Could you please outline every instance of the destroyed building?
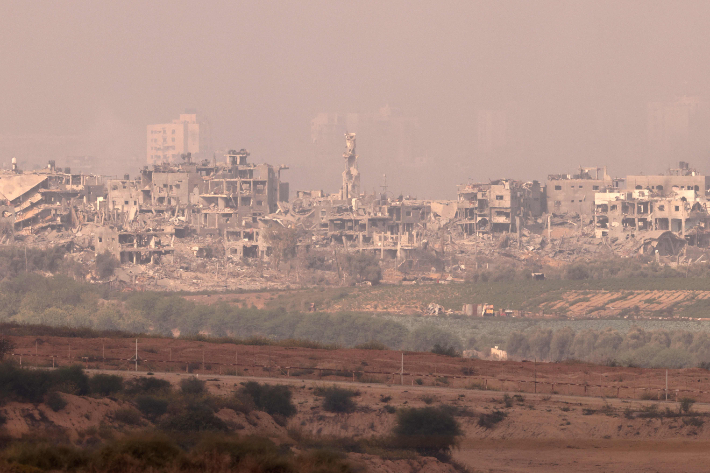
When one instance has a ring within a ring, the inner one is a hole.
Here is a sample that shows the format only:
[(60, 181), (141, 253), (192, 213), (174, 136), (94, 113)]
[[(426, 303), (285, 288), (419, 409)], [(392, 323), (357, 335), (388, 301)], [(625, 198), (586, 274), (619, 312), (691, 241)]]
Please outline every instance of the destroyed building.
[(686, 162), (680, 162), (679, 168), (670, 170), (668, 175), (626, 176), (626, 190), (622, 191), (595, 194), (595, 237), (636, 237), (639, 232), (657, 232), (670, 231), (688, 239), (695, 246), (704, 246), (709, 238), (705, 235), (710, 232), (710, 217), (707, 206), (707, 177), (690, 168)]
[[(29, 228), (33, 231), (45, 228), (58, 228), (74, 226), (84, 219), (84, 211), (91, 207), (89, 214), (96, 210), (93, 203), (104, 194), (102, 180), (99, 176), (72, 174), (69, 168), (62, 169), (56, 167), (54, 161), (50, 161), (46, 169), (25, 173), (19, 170), (13, 161), (13, 171), (0, 173), (0, 199), (5, 200), (5, 205), (14, 211), (14, 230)], [(77, 209), (76, 204), (80, 205), (83, 209)], [(93, 220), (95, 215), (88, 217)]]
[(107, 252), (113, 256), (121, 263), (148, 264), (159, 263), (164, 256), (172, 256), (174, 252), (173, 243), (175, 234), (170, 230), (158, 230), (132, 231), (120, 230), (111, 224), (97, 229), (94, 243), (96, 254), (102, 254)]
[(595, 167), (585, 168), (581, 167), (576, 174), (549, 174), (546, 186), (546, 212), (557, 214), (575, 214), (589, 216), (594, 215), (595, 205), (595, 193), (617, 188), (619, 183), (611, 178), (607, 173), (606, 167), (600, 168)]
[(524, 219), (541, 217), (543, 210), (543, 191), (537, 181), (523, 183), (511, 180), (497, 180), (489, 183), (458, 185), (457, 214), (459, 226), (466, 236), (482, 233), (516, 232), (523, 223)]
[(636, 190), (647, 189), (660, 194), (673, 192), (680, 190), (692, 190), (704, 194), (710, 191), (710, 176), (703, 176), (694, 169), (690, 168), (689, 163), (680, 161), (678, 168), (670, 169), (666, 175), (628, 175), (626, 178), (626, 190)]

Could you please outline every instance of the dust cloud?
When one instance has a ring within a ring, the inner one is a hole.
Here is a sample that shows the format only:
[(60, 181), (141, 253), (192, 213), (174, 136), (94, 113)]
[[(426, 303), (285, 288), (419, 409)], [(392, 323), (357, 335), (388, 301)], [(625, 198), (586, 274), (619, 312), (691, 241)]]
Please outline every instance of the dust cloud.
[(607, 165), (613, 175), (661, 172), (682, 159), (706, 173), (710, 145), (710, 41), (710, 6), (707, 2), (593, 1), (309, 2), (191, 2), (187, 1), (37, 2), (7, 0), (0, 4), (0, 163), (6, 165), (14, 155), (23, 163), (43, 165), (48, 160), (79, 156), (103, 173), (124, 174), (146, 164), (146, 124), (169, 122), (188, 108), (210, 123), (212, 152), (233, 148), (249, 148), (254, 161), (288, 164), (291, 189), (339, 189), (345, 131), (357, 132), (363, 190), (380, 190), (386, 173), (388, 191), (425, 198), (454, 198), (457, 183), (506, 177), (544, 180), (548, 173), (570, 172), (580, 165)]

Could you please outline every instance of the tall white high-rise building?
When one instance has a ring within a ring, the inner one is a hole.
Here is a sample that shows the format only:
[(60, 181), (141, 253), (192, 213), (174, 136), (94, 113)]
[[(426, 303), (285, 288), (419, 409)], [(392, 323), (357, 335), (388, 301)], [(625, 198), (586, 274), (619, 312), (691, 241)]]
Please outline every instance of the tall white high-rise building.
[(170, 123), (147, 125), (147, 164), (178, 163), (181, 159), (181, 155), (191, 153), (193, 158), (202, 157), (208, 152), (208, 129), (206, 124), (197, 121), (197, 115), (193, 113), (184, 113)]

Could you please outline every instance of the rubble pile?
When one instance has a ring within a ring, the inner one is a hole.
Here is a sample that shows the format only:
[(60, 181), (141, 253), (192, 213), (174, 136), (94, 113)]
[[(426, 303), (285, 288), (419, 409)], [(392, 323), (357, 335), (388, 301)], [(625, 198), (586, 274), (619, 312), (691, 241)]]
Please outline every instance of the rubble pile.
[(78, 263), (92, 266), (98, 254), (110, 253), (121, 265), (113, 279), (127, 287), (142, 289), (184, 290), (221, 290), (278, 288), (293, 284), (342, 284), (353, 280), (342, 256), (366, 252), (379, 260), (385, 282), (406, 284), (414, 281), (443, 283), (463, 281), (469, 271), (480, 269), (480, 265), (559, 266), (576, 261), (644, 255), (662, 264), (679, 265), (710, 261), (706, 252), (710, 242), (710, 220), (706, 197), (710, 182), (683, 163), (667, 176), (629, 176), (626, 180), (609, 178), (604, 168), (583, 168), (575, 175), (551, 175), (546, 185), (505, 179), (458, 186), (457, 200), (424, 200), (381, 193), (361, 193), (354, 133), (347, 134), (341, 190), (331, 195), (320, 190), (298, 191), (289, 202), (289, 186), (280, 176), (286, 165), (252, 164), (248, 150), (230, 150), (220, 163), (216, 159), (193, 162), (190, 154), (183, 155), (181, 163), (162, 163), (143, 168), (133, 180), (127, 175), (122, 179), (72, 173), (69, 168), (60, 169), (51, 160), (46, 169), (23, 173), (14, 162), (11, 171), (0, 172), (0, 244), (21, 243), (39, 247), (64, 246)]

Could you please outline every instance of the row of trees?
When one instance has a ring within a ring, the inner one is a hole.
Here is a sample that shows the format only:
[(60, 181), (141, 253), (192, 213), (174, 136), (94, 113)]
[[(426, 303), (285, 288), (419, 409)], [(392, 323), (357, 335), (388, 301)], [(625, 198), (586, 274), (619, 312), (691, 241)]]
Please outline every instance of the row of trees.
[(529, 332), (512, 332), (507, 340), (506, 349), (509, 355), (515, 358), (555, 361), (576, 360), (598, 363), (618, 364), (626, 366), (680, 368), (700, 366), (710, 366), (710, 334), (703, 332), (673, 331), (645, 331), (639, 327), (635, 327), (625, 334), (610, 329), (599, 331), (589, 329), (576, 332), (567, 327), (555, 331), (539, 327)]
[(430, 350), (437, 344), (461, 350), (460, 339), (449, 332), (432, 327), (425, 327), (410, 331), (398, 322), (352, 313), (313, 313), (291, 312), (282, 309), (263, 310), (226, 304), (209, 305), (196, 303), (174, 294), (154, 292), (122, 294), (120, 300), (111, 300), (112, 295), (103, 287), (79, 282), (65, 276), (45, 277), (35, 274), (24, 274), (0, 283), (0, 321), (61, 327), (83, 327), (99, 330), (119, 330), (137, 333), (156, 333), (169, 336), (175, 328), (183, 335), (196, 335), (203, 331), (217, 337), (234, 337), (238, 338), (265, 337), (273, 339), (307, 339), (315, 342), (350, 347), (375, 341), (393, 349)]

